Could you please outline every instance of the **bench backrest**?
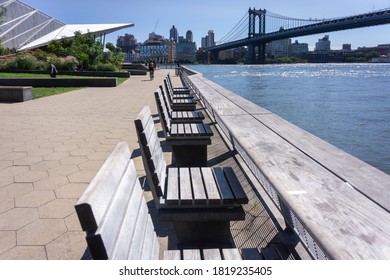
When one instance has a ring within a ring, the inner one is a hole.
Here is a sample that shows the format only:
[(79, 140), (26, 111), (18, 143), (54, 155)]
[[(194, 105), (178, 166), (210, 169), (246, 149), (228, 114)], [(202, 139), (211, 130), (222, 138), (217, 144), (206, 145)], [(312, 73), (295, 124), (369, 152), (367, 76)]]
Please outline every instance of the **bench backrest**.
[(173, 99), (173, 89), (172, 87), (167, 80), (168, 79), (164, 79), (164, 83), (167, 99), (168, 97), (168, 102), (169, 100), (172, 101)]
[(167, 92), (160, 84), (159, 89), (163, 98), (163, 100), (167, 108), (168, 113), (171, 114), (173, 112), (170, 101), (169, 97), (167, 96)]
[(126, 143), (122, 142), (117, 145), (75, 205), (76, 211), (83, 230), (87, 232), (87, 241), (89, 249), (93, 259), (158, 259), (159, 255), (159, 244), (150, 215), (149, 216), (147, 205), (143, 195), (143, 191), (139, 182), (135, 166), (129, 149)]
[(135, 125), (143, 162), (146, 174), (156, 205), (159, 205), (159, 199), (163, 196), (165, 187), (166, 171), (167, 166), (158, 136), (154, 125), (154, 121), (152, 117), (150, 107), (145, 106), (135, 120)]
[(165, 103), (163, 99), (164, 99), (162, 95), (162, 94), (160, 87), (154, 94), (155, 94), (156, 104), (158, 109), (162, 127), (166, 136), (170, 134), (171, 124), (171, 118), (168, 112), (168, 110)]

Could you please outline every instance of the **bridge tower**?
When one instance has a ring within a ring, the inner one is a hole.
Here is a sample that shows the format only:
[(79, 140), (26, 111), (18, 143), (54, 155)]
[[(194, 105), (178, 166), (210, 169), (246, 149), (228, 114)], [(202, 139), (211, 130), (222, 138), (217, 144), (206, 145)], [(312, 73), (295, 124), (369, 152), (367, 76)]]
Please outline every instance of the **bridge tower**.
[[(266, 10), (259, 9), (259, 10), (249, 8), (249, 24), (248, 39), (261, 36), (265, 34), (266, 20), (265, 21), (266, 15)], [(265, 44), (255, 45), (257, 44), (248, 44), (247, 63), (252, 64), (260, 62), (264, 62), (265, 58)], [(258, 22), (258, 32), (256, 32), (256, 22)], [(256, 46), (258, 51), (256, 57)]]

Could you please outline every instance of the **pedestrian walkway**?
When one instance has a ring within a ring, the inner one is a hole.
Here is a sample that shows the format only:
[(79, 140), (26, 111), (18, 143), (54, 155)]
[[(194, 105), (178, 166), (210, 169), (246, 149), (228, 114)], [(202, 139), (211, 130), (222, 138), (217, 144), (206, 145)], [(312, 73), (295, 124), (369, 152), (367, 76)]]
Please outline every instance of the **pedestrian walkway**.
[(168, 72), (174, 75), (173, 70), (161, 70), (155, 72), (155, 80), (149, 81), (149, 76), (133, 76), (117, 88), (88, 88), (22, 103), (6, 104), (0, 102), (0, 259), (81, 259), (86, 248), (85, 235), (81, 230), (74, 208), (75, 203), (104, 161), (119, 141), (126, 141), (133, 150), (138, 148), (133, 121), (143, 106), (148, 105), (156, 112), (153, 93)]
[[(180, 84), (179, 78), (175, 77), (173, 70), (157, 70), (153, 82), (146, 76), (133, 76), (117, 88), (88, 88), (22, 103), (8, 104), (0, 103), (0, 259), (89, 259), (85, 238), (85, 234), (81, 229), (74, 207), (75, 203), (118, 142), (125, 141), (134, 152), (137, 169), (143, 183), (145, 178), (134, 126), (134, 119), (145, 105), (150, 105), (153, 114), (157, 113), (153, 92), (162, 84), (165, 77), (169, 72), (176, 86)], [(214, 135), (208, 157), (209, 166), (218, 165), (233, 166), (241, 182), (245, 185), (250, 202), (246, 207), (246, 221), (231, 222), (231, 231), (237, 247), (264, 247), (276, 240), (280, 230), (274, 223), (248, 181), (245, 172), (237, 163), (236, 154), (231, 150), (218, 132), (216, 126), (212, 124)], [(156, 230), (163, 248), (176, 249), (175, 238), (169, 223), (160, 223), (154, 218)], [(148, 204), (153, 217), (156, 216), (154, 205), (151, 200)], [(172, 160), (168, 149), (164, 149), (167, 161)]]

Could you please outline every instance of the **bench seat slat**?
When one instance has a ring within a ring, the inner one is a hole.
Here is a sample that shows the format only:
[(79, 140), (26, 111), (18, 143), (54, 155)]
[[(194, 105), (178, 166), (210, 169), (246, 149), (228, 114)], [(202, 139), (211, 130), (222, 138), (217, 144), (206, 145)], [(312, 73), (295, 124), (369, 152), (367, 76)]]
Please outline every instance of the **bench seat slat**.
[(180, 196), (180, 205), (192, 205), (193, 203), (193, 199), (191, 181), (190, 172), (189, 168), (179, 168), (179, 176)]
[(212, 169), (215, 177), (218, 188), (222, 198), (223, 204), (235, 204), (235, 198), (231, 190), (228, 182), (225, 176), (223, 171), (221, 167), (217, 167)]
[(230, 186), (235, 198), (237, 204), (247, 204), (248, 202), (248, 198), (233, 170), (231, 167), (225, 167), (224, 166), (223, 171)]
[(194, 250), (183, 250), (183, 260), (201, 260), (201, 255), (200, 250), (196, 249), (192, 249)]
[(194, 123), (191, 124), (192, 133), (195, 134), (199, 134), (199, 130), (197, 125)]
[(190, 172), (192, 181), (194, 198), (194, 201), (196, 205), (205, 205), (207, 202), (207, 198), (203, 183), (202, 176), (200, 168), (190, 168)]
[(164, 253), (164, 257), (163, 255), (164, 260), (181, 260), (181, 254), (180, 250), (165, 250)]
[(167, 205), (179, 205), (179, 194), (178, 192), (179, 188), (179, 184), (178, 169), (176, 168), (169, 168), (168, 171), (168, 176), (167, 176), (169, 184), (170, 185), (166, 184), (167, 189), (166, 190), (166, 201), (165, 201)]
[(237, 248), (224, 248), (223, 250), (222, 248), (222, 253), (224, 261), (225, 260), (242, 260), (241, 254)]
[(209, 168), (202, 167), (201, 170), (203, 176), (203, 180), (205, 184), (205, 188), (208, 199), (208, 204), (212, 205), (216, 205), (221, 204), (221, 197), (219, 193), (217, 185), (216, 185), (212, 170)]
[(204, 260), (222, 260), (222, 258), (221, 253), (219, 249), (205, 249), (204, 248), (203, 253)]

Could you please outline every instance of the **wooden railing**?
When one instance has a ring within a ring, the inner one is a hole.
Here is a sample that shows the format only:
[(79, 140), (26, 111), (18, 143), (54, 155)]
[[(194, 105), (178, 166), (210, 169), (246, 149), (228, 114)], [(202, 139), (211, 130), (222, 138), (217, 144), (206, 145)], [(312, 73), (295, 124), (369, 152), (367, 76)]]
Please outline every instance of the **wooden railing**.
[(269, 111), (241, 97), (187, 68), (181, 67), (180, 71), (182, 80), (198, 94), (210, 115), (218, 124), (281, 212), (288, 226), (293, 229), (314, 259), (390, 259), (390, 176), (281, 118)]

